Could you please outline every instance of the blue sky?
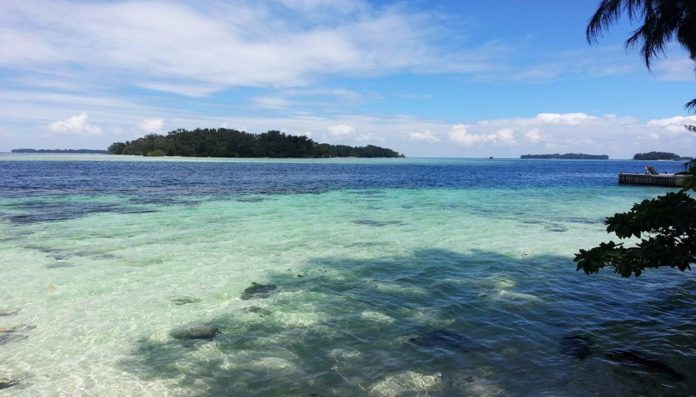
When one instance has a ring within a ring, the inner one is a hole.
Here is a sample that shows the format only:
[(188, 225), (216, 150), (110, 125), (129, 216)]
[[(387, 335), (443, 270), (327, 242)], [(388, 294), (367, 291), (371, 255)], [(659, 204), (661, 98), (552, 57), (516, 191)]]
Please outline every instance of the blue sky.
[(130, 140), (148, 133), (165, 133), (176, 128), (225, 127), (261, 132), (272, 129), (311, 136), (316, 141), (357, 145), (374, 144), (394, 148), (409, 156), (516, 157), (524, 153), (571, 152), (601, 153), (623, 159), (640, 151), (665, 150), (694, 155), (696, 136), (682, 127), (695, 121), (681, 106), (695, 96), (693, 62), (676, 45), (648, 72), (637, 53), (622, 46), (632, 27), (626, 19), (610, 30), (598, 44), (589, 46), (583, 31), (599, 0), (549, 1), (538, 0), (476, 1), (368, 1), (288, 0), (258, 1), (59, 1), (4, 0), (0, 8), (0, 152), (20, 147), (47, 148), (104, 148), (114, 141)]

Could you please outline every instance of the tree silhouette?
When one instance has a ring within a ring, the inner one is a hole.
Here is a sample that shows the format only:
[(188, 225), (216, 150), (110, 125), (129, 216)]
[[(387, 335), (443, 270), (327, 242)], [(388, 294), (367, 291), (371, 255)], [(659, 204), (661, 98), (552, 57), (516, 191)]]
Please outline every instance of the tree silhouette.
[[(626, 47), (639, 47), (647, 68), (650, 69), (654, 59), (663, 54), (666, 46), (675, 39), (688, 51), (692, 60), (696, 60), (696, 0), (603, 0), (588, 24), (586, 31), (587, 40), (591, 43), (597, 42), (604, 31), (620, 19), (623, 13), (627, 14), (631, 22), (640, 21), (641, 25), (636, 29), (626, 41)], [(687, 103), (685, 107), (690, 110), (696, 110), (696, 98)]]

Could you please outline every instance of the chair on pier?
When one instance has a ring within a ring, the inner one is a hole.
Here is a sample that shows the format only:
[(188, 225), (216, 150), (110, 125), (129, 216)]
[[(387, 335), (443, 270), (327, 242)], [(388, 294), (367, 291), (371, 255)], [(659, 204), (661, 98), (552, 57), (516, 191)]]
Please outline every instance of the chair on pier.
[(651, 166), (646, 166), (645, 168), (647, 173), (651, 175), (659, 175), (659, 174), (655, 168)]

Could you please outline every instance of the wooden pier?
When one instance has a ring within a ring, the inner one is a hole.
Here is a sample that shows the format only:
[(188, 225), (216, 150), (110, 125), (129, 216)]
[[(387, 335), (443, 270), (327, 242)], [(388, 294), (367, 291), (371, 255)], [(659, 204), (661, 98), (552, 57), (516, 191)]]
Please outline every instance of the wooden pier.
[(682, 187), (690, 175), (660, 174), (655, 175), (647, 174), (625, 173), (619, 173), (619, 184), (647, 185), (658, 186), (678, 187)]

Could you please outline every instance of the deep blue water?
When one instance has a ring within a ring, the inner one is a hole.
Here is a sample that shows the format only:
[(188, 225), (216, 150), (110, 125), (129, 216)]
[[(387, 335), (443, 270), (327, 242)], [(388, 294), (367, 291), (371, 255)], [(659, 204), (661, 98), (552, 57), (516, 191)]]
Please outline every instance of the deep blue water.
[(607, 161), (533, 160), (400, 159), (379, 161), (347, 160), (343, 162), (326, 161), (290, 162), (277, 161), (259, 162), (123, 161), (0, 161), (0, 197), (22, 197), (69, 194), (74, 195), (134, 195), (139, 197), (166, 198), (181, 196), (222, 196), (244, 194), (316, 193), (339, 189), (417, 188), (511, 188), (616, 186), (618, 172), (644, 172), (645, 165), (652, 165), (661, 172), (674, 172), (682, 169), (681, 162), (655, 162), (624, 160)]

